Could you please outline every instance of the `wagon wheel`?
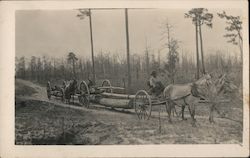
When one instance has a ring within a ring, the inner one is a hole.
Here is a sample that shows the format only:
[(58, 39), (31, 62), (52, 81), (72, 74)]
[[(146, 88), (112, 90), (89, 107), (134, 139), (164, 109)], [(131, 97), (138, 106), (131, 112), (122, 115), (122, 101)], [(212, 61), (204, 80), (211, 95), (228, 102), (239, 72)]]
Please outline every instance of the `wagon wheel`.
[(140, 90), (136, 93), (134, 101), (134, 105), (135, 111), (139, 119), (149, 119), (151, 115), (152, 105), (151, 99), (148, 93), (144, 90)]
[(78, 97), (80, 103), (88, 108), (90, 103), (90, 93), (87, 83), (84, 81), (83, 80), (80, 84), (79, 91), (80, 89), (80, 95)]
[(105, 79), (102, 83), (102, 87), (110, 87), (110, 88), (105, 89), (105, 92), (109, 93), (113, 93), (113, 91), (111, 87), (111, 81), (110, 83), (110, 81), (106, 79), (106, 81)]
[(47, 95), (48, 99), (52, 99), (51, 98), (52, 93), (51, 95), (52, 91), (52, 90), (49, 80), (47, 83)]

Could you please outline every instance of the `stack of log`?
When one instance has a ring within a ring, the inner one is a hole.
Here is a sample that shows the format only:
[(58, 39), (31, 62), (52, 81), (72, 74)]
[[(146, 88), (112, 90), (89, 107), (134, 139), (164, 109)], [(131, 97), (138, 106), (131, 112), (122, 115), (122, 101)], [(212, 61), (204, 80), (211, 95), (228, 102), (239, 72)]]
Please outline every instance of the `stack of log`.
[[(109, 107), (116, 108), (131, 109), (133, 106), (133, 100), (135, 97), (135, 95), (122, 94), (112, 93), (103, 92), (103, 93), (96, 95), (90, 98), (90, 101), (95, 103)], [(121, 87), (111, 87), (114, 89), (118, 88), (121, 89)]]

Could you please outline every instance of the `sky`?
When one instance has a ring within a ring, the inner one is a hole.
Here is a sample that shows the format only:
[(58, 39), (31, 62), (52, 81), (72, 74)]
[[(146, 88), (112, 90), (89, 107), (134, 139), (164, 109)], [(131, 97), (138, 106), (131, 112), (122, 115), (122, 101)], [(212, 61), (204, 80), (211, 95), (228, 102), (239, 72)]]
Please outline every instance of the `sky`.
[[(80, 20), (77, 16), (79, 10), (20, 10), (16, 12), (16, 53), (17, 57), (24, 56), (28, 57), (33, 56), (46, 56), (59, 58), (64, 57), (70, 52), (74, 52), (77, 56), (85, 58), (90, 58), (91, 54), (89, 24), (89, 19), (87, 18)], [(143, 54), (147, 45), (151, 53), (156, 53), (160, 50), (162, 56), (166, 55), (166, 51), (162, 50), (166, 41), (166, 36), (162, 35), (164, 29), (163, 25), (167, 20), (172, 27), (171, 36), (180, 41), (180, 52), (194, 56), (196, 48), (195, 45), (195, 28), (190, 19), (184, 18), (184, 14), (190, 9), (145, 9), (137, 10), (133, 9), (128, 11), (130, 48), (131, 54)], [(122, 56), (126, 56), (125, 11), (122, 9), (118, 10), (92, 10), (92, 17), (94, 51), (97, 55), (100, 51), (114, 53), (118, 53)], [(238, 47), (227, 42), (223, 35), (226, 33), (224, 29), (226, 25), (224, 20), (219, 18), (215, 13), (224, 11), (222, 10), (210, 10), (208, 11), (214, 14), (213, 25), (212, 29), (205, 26), (202, 27), (203, 35), (203, 45), (205, 54), (215, 53), (217, 49), (233, 55), (240, 55)], [(241, 10), (225, 10), (229, 14), (236, 16), (241, 15)]]

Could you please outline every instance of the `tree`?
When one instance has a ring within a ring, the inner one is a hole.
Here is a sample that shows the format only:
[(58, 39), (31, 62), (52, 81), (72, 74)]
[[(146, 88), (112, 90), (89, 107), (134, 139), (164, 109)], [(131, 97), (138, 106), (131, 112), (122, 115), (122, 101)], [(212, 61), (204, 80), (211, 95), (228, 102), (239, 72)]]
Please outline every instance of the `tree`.
[(178, 41), (174, 39), (171, 39), (169, 43), (169, 52), (167, 56), (168, 61), (165, 65), (166, 70), (168, 71), (168, 75), (171, 80), (171, 83), (175, 83), (175, 77), (177, 70), (177, 65), (179, 61), (179, 55), (178, 51), (177, 51), (179, 47), (178, 45)]
[(200, 12), (199, 17), (199, 26), (198, 24), (199, 28), (200, 43), (201, 49), (201, 53), (202, 67), (202, 71), (204, 75), (206, 73), (204, 61), (203, 43), (202, 36), (202, 32), (201, 28), (203, 27), (200, 27), (204, 24), (210, 28), (212, 28), (212, 24), (213, 14), (209, 13), (207, 13), (208, 10), (204, 8), (199, 8)]
[(19, 77), (23, 79), (26, 79), (26, 74), (25, 61), (25, 57), (22, 56), (19, 60), (17, 57), (16, 63), (17, 61), (16, 70), (16, 77)]
[(36, 57), (34, 56), (31, 57), (30, 66), (30, 79), (34, 79), (32, 80), (36, 79), (37, 72), (36, 71)]
[(164, 30), (163, 34), (164, 38), (167, 37), (167, 42), (165, 43), (165, 47), (169, 48), (168, 49), (167, 59), (167, 63), (165, 65), (165, 69), (166, 69), (168, 73), (168, 77), (171, 79), (171, 83), (174, 83), (175, 81), (175, 77), (177, 70), (177, 64), (179, 61), (179, 55), (178, 50), (179, 46), (178, 44), (178, 40), (174, 39), (171, 35), (170, 33), (171, 33), (173, 26), (168, 23), (170, 22), (166, 21), (166, 23), (164, 25)]
[(126, 30), (126, 42), (127, 58), (127, 69), (128, 85), (128, 90), (129, 94), (131, 90), (131, 81), (132, 83), (131, 79), (130, 64), (130, 53), (129, 38), (129, 32), (128, 17), (128, 10), (129, 9), (125, 8), (125, 24), (126, 28), (125, 26)]
[(83, 19), (87, 16), (89, 17), (90, 33), (91, 48), (92, 62), (92, 66), (93, 80), (94, 84), (96, 80), (95, 68), (94, 53), (93, 39), (92, 26), (92, 22), (91, 9), (85, 10), (87, 9), (79, 9), (79, 12), (81, 13), (77, 14), (77, 17), (81, 18), (79, 19)]
[(146, 45), (145, 54), (146, 68), (147, 77), (149, 77), (150, 73), (149, 59), (149, 50), (147, 44)]
[(38, 81), (41, 81), (42, 71), (42, 63), (40, 57), (38, 57), (37, 60), (37, 77)]
[[(199, 51), (198, 40), (198, 36), (201, 36), (200, 37), (200, 45), (201, 53), (202, 69), (202, 73), (204, 74), (206, 73), (205, 69), (204, 58), (203, 46), (202, 31), (201, 26), (204, 24), (209, 27), (210, 27), (211, 29), (212, 25), (213, 14), (207, 12), (209, 11), (205, 8), (194, 8), (187, 12), (186, 14), (185, 12), (185, 18), (191, 18), (194, 25), (195, 25), (196, 39), (196, 46), (197, 64), (197, 80), (199, 77), (200, 66), (199, 63)], [(199, 35), (198, 34), (199, 31)]]
[(70, 64), (72, 64), (74, 78), (76, 79), (76, 73), (75, 68), (75, 64), (78, 59), (74, 53), (72, 52), (71, 51), (68, 55), (67, 60)]
[(243, 59), (243, 54), (242, 45), (243, 43), (241, 29), (242, 31), (242, 21), (240, 17), (241, 16), (235, 16), (227, 15), (225, 11), (221, 12), (223, 13), (217, 13), (220, 18), (222, 19), (226, 19), (227, 27), (226, 25), (225, 29), (227, 32), (224, 36), (224, 37), (230, 39), (226, 42), (231, 43), (235, 44), (233, 45), (238, 45), (241, 53), (241, 59)]

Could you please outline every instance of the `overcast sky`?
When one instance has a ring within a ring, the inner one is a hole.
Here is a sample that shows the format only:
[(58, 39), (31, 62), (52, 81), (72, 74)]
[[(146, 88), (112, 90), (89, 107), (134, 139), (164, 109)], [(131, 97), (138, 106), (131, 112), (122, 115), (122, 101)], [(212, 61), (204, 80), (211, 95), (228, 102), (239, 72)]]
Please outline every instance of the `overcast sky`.
[[(29, 57), (33, 55), (38, 56), (46, 55), (52, 57), (65, 57), (70, 51), (74, 52), (77, 56), (88, 58), (90, 57), (90, 48), (89, 23), (88, 18), (81, 20), (76, 17), (78, 10), (31, 10), (27, 11), (16, 11), (16, 54), (18, 57), (23, 56)], [(143, 54), (146, 44), (147, 43), (153, 53), (162, 48), (164, 41), (161, 41), (163, 28), (160, 26), (167, 20), (173, 25), (172, 36), (181, 42), (180, 45), (180, 51), (187, 53), (194, 54), (195, 50), (195, 31), (191, 19), (185, 19), (184, 14), (189, 10), (154, 9), (146, 9), (142, 10), (129, 10), (129, 29), (131, 53)], [(94, 48), (95, 53), (98, 54), (101, 50), (105, 52), (118, 53), (122, 55), (126, 55), (126, 43), (124, 10), (92, 10), (92, 17)], [(239, 54), (238, 47), (226, 42), (226, 40), (223, 36), (225, 33), (225, 21), (218, 18), (216, 12), (222, 12), (222, 10), (210, 10), (208, 11), (214, 14), (213, 25), (212, 29), (204, 26), (202, 29), (204, 46), (205, 53), (212, 53), (219, 49), (227, 51), (231, 54)], [(226, 10), (227, 13), (233, 15), (241, 15), (240, 10)], [(160, 54), (165, 55), (164, 50)]]

